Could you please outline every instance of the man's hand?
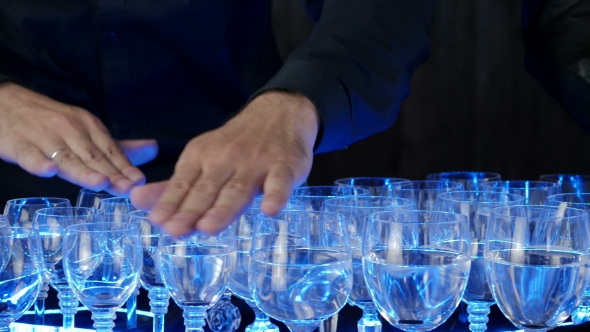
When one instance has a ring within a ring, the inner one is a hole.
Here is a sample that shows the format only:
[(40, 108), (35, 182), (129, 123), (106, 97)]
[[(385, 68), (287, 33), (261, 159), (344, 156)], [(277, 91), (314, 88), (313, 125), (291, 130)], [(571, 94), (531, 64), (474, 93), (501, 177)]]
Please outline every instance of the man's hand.
[(318, 114), (313, 104), (303, 96), (288, 92), (271, 91), (258, 96), (241, 112), (222, 127), (196, 137), (187, 144), (176, 165), (175, 172), (169, 181), (150, 184), (135, 188), (131, 194), (132, 203), (139, 208), (152, 210), (151, 218), (154, 222), (163, 226), (166, 232), (174, 236), (180, 236), (199, 230), (213, 234), (227, 227), (245, 208), (256, 194), (265, 193), (261, 208), (266, 214), (277, 214), (286, 203), (293, 187), (304, 181), (311, 169), (314, 144), (319, 126)]
[(119, 145), (111, 138), (107, 130), (100, 120), (85, 110), (58, 102), (47, 97), (12, 83), (2, 83), (0, 87), (0, 158), (8, 162), (15, 163), (30, 173), (38, 176), (49, 177), (56, 175), (66, 180), (84, 187), (96, 190), (104, 189), (116, 195), (125, 195), (135, 185), (145, 183), (145, 178), (141, 171), (132, 165), (129, 158), (136, 164), (146, 163), (157, 155), (157, 143), (153, 140), (137, 140), (121, 141)]

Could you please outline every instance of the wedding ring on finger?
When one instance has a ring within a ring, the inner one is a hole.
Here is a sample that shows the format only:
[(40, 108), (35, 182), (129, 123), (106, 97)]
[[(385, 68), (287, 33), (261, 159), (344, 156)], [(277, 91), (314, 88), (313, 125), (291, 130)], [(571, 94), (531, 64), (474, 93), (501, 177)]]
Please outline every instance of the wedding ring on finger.
[(66, 150), (66, 148), (61, 148), (56, 150), (55, 150), (51, 155), (49, 159), (52, 161), (57, 157), (59, 153)]

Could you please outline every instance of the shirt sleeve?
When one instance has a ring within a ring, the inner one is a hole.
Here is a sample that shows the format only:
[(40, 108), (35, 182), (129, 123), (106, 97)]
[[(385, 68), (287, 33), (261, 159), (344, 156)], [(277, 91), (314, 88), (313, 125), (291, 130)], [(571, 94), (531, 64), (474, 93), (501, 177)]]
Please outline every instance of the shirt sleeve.
[(527, 71), (540, 82), (543, 87), (573, 116), (586, 132), (590, 133), (590, 46), (590, 1), (525, 0), (523, 8), (523, 31), (525, 46), (525, 63)]
[[(318, 110), (322, 124), (314, 152), (319, 153), (343, 148), (356, 141), (391, 126), (397, 117), (401, 103), (409, 94), (411, 76), (416, 68), (427, 59), (430, 52), (428, 34), (433, 19), (435, 8), (435, 0), (324, 0), (321, 15), (309, 39), (292, 53), (279, 71), (256, 95), (268, 90), (278, 89), (298, 92), (310, 99)], [(307, 0), (308, 10), (317, 7), (318, 1)]]

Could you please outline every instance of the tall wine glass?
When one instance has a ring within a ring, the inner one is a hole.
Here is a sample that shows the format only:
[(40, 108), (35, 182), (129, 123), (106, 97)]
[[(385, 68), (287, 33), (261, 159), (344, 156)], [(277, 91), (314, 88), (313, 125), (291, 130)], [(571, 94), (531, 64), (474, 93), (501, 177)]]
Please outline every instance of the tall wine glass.
[(520, 195), (525, 197), (525, 204), (530, 205), (540, 205), (544, 204), (546, 198), (549, 196), (561, 193), (561, 187), (557, 182), (539, 181), (517, 180), (512, 180), (508, 181), (497, 181), (487, 182), (482, 184), (482, 190), (489, 191), (496, 191)]
[(63, 245), (63, 257), (65, 274), (69, 285), (81, 302), (91, 311), (95, 329), (99, 332), (112, 331), (114, 325), (115, 313), (125, 302), (138, 286), (142, 263), (142, 250), (139, 229), (136, 225), (124, 223), (111, 223), (97, 222), (72, 225), (67, 228)]
[(215, 235), (211, 235), (201, 232), (196, 232), (189, 236), (181, 238), (175, 238), (164, 233), (160, 237), (158, 247), (158, 253), (160, 261), (160, 272), (164, 284), (177, 304), (183, 309), (183, 313), (186, 331), (197, 332), (202, 332), (205, 324), (206, 312), (222, 295), (227, 287), (230, 275), (236, 260), (236, 247), (234, 230), (232, 226)]
[(100, 222), (102, 217), (102, 212), (94, 208), (62, 207), (40, 209), (35, 212), (33, 222), (33, 227), (38, 230), (41, 241), (40, 249), (42, 250), (45, 267), (45, 271), (50, 283), (58, 292), (59, 304), (63, 319), (63, 328), (67, 331), (73, 331), (75, 323), (74, 319), (78, 306), (78, 299), (68, 284), (63, 266), (62, 255), (63, 242), (66, 228), (77, 223), (89, 223)]
[(76, 206), (79, 207), (86, 207), (99, 208), (100, 201), (106, 198), (110, 198), (114, 197), (114, 196), (105, 191), (101, 191), (97, 192), (86, 188), (82, 188), (79, 192), (77, 197)]
[(427, 175), (426, 180), (447, 180), (461, 183), (467, 191), (476, 191), (481, 189), (481, 183), (485, 182), (496, 181), (501, 181), (501, 175), (497, 173), (489, 172), (460, 171), (459, 171), (452, 171), (448, 172), (431, 173)]
[[(555, 206), (564, 208), (565, 207), (575, 208), (583, 210), (590, 214), (590, 193), (565, 193), (563, 194), (558, 194), (547, 197), (545, 205)], [(586, 289), (583, 297), (579, 304), (571, 315), (572, 324), (577, 325), (590, 321), (590, 285)]]
[(526, 331), (545, 331), (555, 328), (569, 317), (581, 299), (588, 284), (590, 256), (590, 232), (588, 214), (583, 210), (566, 207), (516, 205), (492, 209), (484, 249), (484, 259), (486, 267), (486, 276), (497, 304), (506, 317), (517, 327)]
[(141, 238), (142, 242), (143, 262), (140, 278), (141, 285), (148, 291), (148, 296), (150, 300), (150, 311), (154, 314), (153, 323), (153, 332), (163, 332), (165, 316), (169, 303), (170, 295), (162, 280), (159, 265), (158, 250), (158, 243), (162, 230), (158, 227), (151, 224), (148, 219), (150, 214), (148, 211), (137, 210), (129, 213), (129, 223), (137, 225), (140, 227)]
[(542, 181), (557, 182), (561, 187), (562, 193), (590, 193), (590, 175), (574, 174), (544, 174), (540, 176), (539, 180)]
[(374, 302), (382, 315), (393, 326), (406, 331), (426, 331), (434, 329), (444, 323), (455, 310), (460, 302), (467, 283), (471, 263), (469, 225), (464, 215), (446, 212), (418, 210), (398, 210), (372, 213), (365, 232), (363, 243), (363, 267), (366, 283)]
[(485, 276), (485, 268), (483, 258), (484, 243), (491, 209), (501, 206), (524, 204), (524, 197), (516, 194), (506, 194), (498, 192), (474, 191), (456, 191), (443, 193), (437, 196), (436, 210), (463, 214), (467, 217), (470, 224), (471, 244), (471, 265), (470, 274), (464, 295), (463, 300), (467, 305), (468, 319), (470, 323), (469, 327), (470, 331), (486, 331), (490, 308), (495, 302)]
[[(250, 325), (246, 327), (246, 332), (279, 332), (279, 328), (270, 322), (269, 318), (256, 304), (252, 297), (248, 284), (248, 278), (250, 266), (250, 255), (252, 243), (252, 238), (255, 226), (255, 218), (260, 211), (260, 206), (262, 201), (261, 197), (253, 199), (251, 206), (235, 221), (237, 250), (237, 256), (236, 265), (231, 275), (229, 283), (229, 288), (233, 294), (245, 301), (255, 313), (255, 321)], [(303, 202), (291, 200), (286, 205), (285, 210), (302, 210), (306, 207)]]
[(322, 321), (337, 313), (346, 303), (352, 287), (352, 263), (348, 227), (342, 215), (325, 212), (299, 211), (284, 211), (271, 217), (258, 213), (253, 235), (250, 265), (249, 286), (252, 297), (260, 309), (268, 315), (283, 322), (294, 332), (310, 332), (319, 326)]
[(448, 180), (418, 180), (401, 183), (393, 190), (392, 196), (409, 199), (415, 201), (419, 210), (433, 210), (438, 195), (444, 192), (464, 190), (464, 186), (461, 183)]
[[(65, 198), (43, 197), (31, 197), (27, 198), (22, 198), (12, 199), (7, 201), (4, 209), (4, 213), (7, 217), (11, 225), (25, 227), (32, 227), (34, 213), (39, 209), (50, 207), (70, 207), (71, 205), (70, 201)], [(45, 325), (45, 300), (48, 296), (49, 284), (49, 280), (43, 275), (44, 280), (38, 297), (35, 303), (35, 325)]]
[(14, 227), (6, 226), (0, 228), (0, 332), (11, 332), (10, 324), (22, 316), (28, 308), (30, 308), (37, 297), (43, 282), (43, 277), (42, 254), (38, 249), (40, 246), (38, 231), (32, 228)]
[(302, 201), (305, 205), (305, 209), (311, 211), (321, 211), (323, 202), (330, 198), (345, 196), (370, 196), (370, 191), (364, 188), (352, 186), (338, 185), (332, 185), (330, 186), (309, 186), (296, 188), (292, 191), (291, 198), (294, 200)]
[[(123, 197), (108, 197), (100, 199), (98, 208), (105, 213), (105, 221), (112, 222), (128, 222), (128, 213), (138, 210), (132, 204), (129, 198)], [(137, 288), (134, 292), (128, 299), (126, 303), (127, 317), (127, 329), (133, 329), (137, 327), (137, 297), (139, 294), (139, 289), (140, 285), (138, 284)]]
[(352, 250), (353, 276), (353, 286), (349, 299), (349, 303), (363, 309), (363, 315), (357, 324), (358, 330), (362, 332), (377, 332), (381, 331), (382, 327), (377, 310), (372, 300), (365, 283), (362, 265), (362, 236), (370, 214), (376, 212), (389, 210), (406, 209), (416, 209), (416, 203), (410, 200), (396, 197), (378, 196), (352, 196), (348, 197), (330, 198), (323, 203), (323, 211), (342, 214), (348, 225), (350, 236), (350, 242)]
[(349, 178), (345, 178), (337, 179), (334, 183), (335, 185), (346, 186), (352, 186), (364, 188), (370, 190), (370, 195), (375, 196), (390, 196), (393, 189), (398, 183), (403, 182), (407, 182), (411, 181), (408, 179), (389, 177), (351, 177)]

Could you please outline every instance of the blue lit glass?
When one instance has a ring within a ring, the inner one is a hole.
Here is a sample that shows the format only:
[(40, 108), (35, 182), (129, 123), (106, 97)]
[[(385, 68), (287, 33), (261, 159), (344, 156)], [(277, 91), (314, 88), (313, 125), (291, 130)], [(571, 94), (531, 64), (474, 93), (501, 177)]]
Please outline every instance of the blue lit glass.
[(459, 171), (452, 171), (450, 172), (444, 172), (428, 174), (426, 178), (428, 180), (448, 180), (461, 183), (467, 191), (475, 191), (480, 190), (481, 183), (493, 181), (501, 181), (501, 175), (497, 173), (487, 172)]
[(554, 182), (558, 183), (561, 187), (562, 193), (590, 193), (590, 175), (570, 174), (545, 174), (541, 175), (539, 180), (544, 181)]
[(481, 189), (487, 191), (492, 191), (515, 194), (525, 197), (525, 204), (530, 205), (540, 205), (544, 204), (546, 198), (549, 196), (561, 193), (561, 187), (558, 183), (545, 181), (512, 180), (508, 181), (495, 181), (483, 183)]
[(398, 183), (403, 182), (408, 182), (411, 180), (402, 178), (384, 177), (353, 177), (349, 178), (344, 178), (336, 180), (334, 184), (342, 186), (352, 186), (364, 188), (370, 190), (370, 195), (375, 196), (390, 196), (393, 189)]
[(292, 199), (303, 202), (305, 205), (305, 209), (311, 211), (321, 211), (323, 202), (327, 199), (336, 197), (347, 196), (370, 196), (370, 191), (364, 188), (351, 186), (331, 185), (333, 186), (314, 186), (300, 187), (293, 190), (291, 194)]
[(101, 200), (107, 198), (115, 197), (114, 196), (104, 191), (97, 192), (90, 189), (82, 188), (79, 192), (77, 197), (76, 206), (79, 207), (85, 207), (98, 208)]
[(461, 183), (448, 180), (418, 180), (414, 181), (400, 183), (393, 191), (392, 196), (408, 199), (415, 201), (419, 210), (433, 210), (437, 196), (441, 193), (452, 191), (457, 191), (464, 190), (464, 187)]

